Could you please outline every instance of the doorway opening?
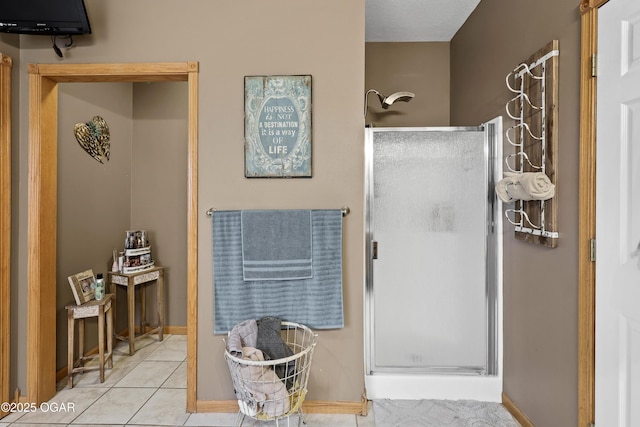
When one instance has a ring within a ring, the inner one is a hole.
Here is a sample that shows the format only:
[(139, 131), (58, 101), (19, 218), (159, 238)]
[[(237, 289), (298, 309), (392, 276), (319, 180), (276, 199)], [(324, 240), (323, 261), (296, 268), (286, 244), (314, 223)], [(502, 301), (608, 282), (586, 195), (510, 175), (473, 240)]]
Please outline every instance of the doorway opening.
[(27, 363), (27, 397), (30, 402), (40, 403), (52, 397), (56, 391), (56, 346), (55, 319), (57, 239), (57, 165), (58, 147), (57, 134), (58, 112), (58, 83), (126, 82), (168, 82), (185, 81), (188, 87), (187, 148), (187, 315), (187, 412), (194, 412), (196, 405), (196, 364), (197, 292), (197, 213), (198, 85), (198, 64), (194, 62), (179, 63), (81, 64), (30, 64), (29, 69), (29, 113), (30, 117), (29, 136), (29, 201), (28, 234), (28, 305), (27, 348), (29, 356)]

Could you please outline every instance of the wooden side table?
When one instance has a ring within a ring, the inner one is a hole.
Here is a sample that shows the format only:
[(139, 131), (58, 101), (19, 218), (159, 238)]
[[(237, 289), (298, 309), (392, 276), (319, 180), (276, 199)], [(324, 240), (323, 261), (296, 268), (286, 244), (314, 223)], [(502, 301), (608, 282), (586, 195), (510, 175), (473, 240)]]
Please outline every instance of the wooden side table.
[[(112, 353), (113, 318), (112, 301), (112, 294), (106, 294), (102, 300), (93, 300), (81, 305), (68, 305), (65, 307), (68, 312), (68, 384), (69, 388), (73, 388), (73, 374), (96, 370), (100, 370), (100, 382), (104, 382), (104, 376), (105, 362), (107, 362), (108, 368), (113, 368)], [(98, 317), (98, 355), (84, 356), (84, 319), (93, 317)], [(78, 331), (79, 339), (79, 356), (77, 360), (74, 360), (74, 331), (76, 319), (79, 325)], [(84, 367), (84, 361), (99, 358), (99, 367)], [(105, 316), (107, 329), (106, 334), (107, 352), (105, 355)]]
[[(115, 338), (129, 343), (129, 355), (135, 354), (135, 339), (151, 334), (157, 333), (160, 341), (163, 341), (163, 297), (164, 293), (163, 288), (163, 277), (164, 267), (155, 266), (153, 268), (133, 273), (108, 272), (108, 278), (110, 285), (110, 291), (114, 296), (113, 309), (115, 313), (115, 300), (116, 286), (122, 286), (127, 288), (127, 295), (128, 335), (124, 336), (114, 333)], [(156, 292), (157, 290), (157, 309), (158, 323), (154, 326), (149, 325), (146, 321), (146, 305), (145, 290), (146, 286), (154, 282), (157, 283)], [(140, 292), (140, 333), (136, 335), (135, 330), (135, 291), (137, 288)], [(150, 330), (146, 331), (147, 326), (151, 326)]]

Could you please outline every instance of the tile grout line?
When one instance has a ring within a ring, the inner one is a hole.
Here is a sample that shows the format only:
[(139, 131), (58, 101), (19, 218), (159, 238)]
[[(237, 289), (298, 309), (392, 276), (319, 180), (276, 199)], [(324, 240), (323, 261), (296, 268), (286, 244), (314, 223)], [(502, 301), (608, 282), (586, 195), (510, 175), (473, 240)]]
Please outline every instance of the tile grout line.
[(154, 392), (149, 396), (145, 402), (143, 402), (135, 412), (127, 421), (124, 425), (129, 425), (129, 422), (135, 418), (135, 417), (150, 400), (151, 400), (154, 395), (158, 392), (159, 388), (156, 388)]
[[(108, 391), (95, 401), (73, 420), (74, 421), (83, 413), (95, 405), (98, 400), (110, 391), (117, 389), (125, 389), (129, 387), (118, 387), (118, 383), (119, 384), (133, 371), (140, 366), (143, 362), (147, 361), (147, 358), (156, 351), (159, 349), (156, 348), (142, 359), (136, 362), (131, 363), (133, 366), (127, 374), (125, 375), (117, 382), (110, 386), (107, 385)], [(140, 411), (151, 399), (157, 392), (161, 387), (149, 387), (151, 388), (155, 388), (155, 390), (137, 409), (131, 416), (122, 426), (127, 426)], [(157, 347), (159, 347), (163, 344), (165, 340), (162, 342), (158, 343)], [(72, 427), (73, 423), (68, 425)], [(125, 360), (124, 358), (120, 360)]]

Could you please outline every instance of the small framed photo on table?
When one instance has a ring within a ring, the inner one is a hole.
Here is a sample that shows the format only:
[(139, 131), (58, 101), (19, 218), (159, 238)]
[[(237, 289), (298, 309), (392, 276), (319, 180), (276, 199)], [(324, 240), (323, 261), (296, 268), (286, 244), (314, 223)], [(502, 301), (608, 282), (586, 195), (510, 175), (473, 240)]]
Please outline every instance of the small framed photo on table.
[(311, 92), (312, 88), (310, 75), (245, 76), (245, 178), (268, 178), (279, 177), (284, 178), (311, 177), (312, 152), (311, 137)]
[(67, 277), (73, 294), (76, 304), (80, 305), (92, 300), (95, 298), (96, 279), (91, 269)]

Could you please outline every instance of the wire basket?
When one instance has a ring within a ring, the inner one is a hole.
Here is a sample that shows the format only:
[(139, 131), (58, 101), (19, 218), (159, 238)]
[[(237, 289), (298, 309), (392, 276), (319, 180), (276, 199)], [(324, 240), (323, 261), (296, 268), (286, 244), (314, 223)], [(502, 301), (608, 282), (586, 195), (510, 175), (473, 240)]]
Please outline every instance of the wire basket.
[(313, 352), (317, 342), (317, 335), (309, 327), (295, 323), (282, 321), (281, 326), (281, 335), (283, 340), (292, 351), (294, 355), (288, 357), (272, 360), (247, 360), (247, 355), (243, 358), (235, 357), (225, 349), (225, 354), (239, 406), (238, 416), (236, 420), (236, 426), (242, 426), (245, 416), (258, 420), (268, 421), (275, 420), (277, 426), (280, 419), (287, 418), (288, 427), (291, 415), (298, 414), (298, 427), (303, 419), (302, 405), (307, 393), (307, 386)]

